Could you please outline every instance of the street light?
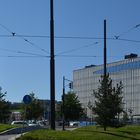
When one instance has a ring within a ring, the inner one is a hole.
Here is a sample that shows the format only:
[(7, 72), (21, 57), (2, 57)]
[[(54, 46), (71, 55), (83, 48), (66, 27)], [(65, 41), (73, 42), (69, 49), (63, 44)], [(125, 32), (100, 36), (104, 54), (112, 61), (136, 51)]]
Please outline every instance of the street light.
[(62, 130), (65, 130), (65, 98), (64, 100), (65, 96), (65, 88), (66, 84), (65, 86), (65, 81), (68, 81), (69, 82), (69, 86), (70, 90), (70, 92), (73, 87), (73, 82), (72, 81), (67, 79), (63, 76), (63, 91), (62, 100), (63, 104), (62, 107), (63, 105), (62, 112), (63, 123), (62, 126)]

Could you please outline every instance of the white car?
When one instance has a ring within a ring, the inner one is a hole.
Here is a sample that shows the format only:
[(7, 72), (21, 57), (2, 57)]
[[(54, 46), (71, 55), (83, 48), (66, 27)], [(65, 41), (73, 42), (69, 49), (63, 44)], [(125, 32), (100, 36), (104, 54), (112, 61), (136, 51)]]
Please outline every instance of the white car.
[(77, 121), (73, 121), (75, 122), (70, 122), (70, 126), (79, 126), (80, 123)]
[(38, 124), (34, 123), (28, 123), (28, 126), (40, 126)]
[(14, 121), (10, 124), (13, 125), (28, 125), (26, 121)]

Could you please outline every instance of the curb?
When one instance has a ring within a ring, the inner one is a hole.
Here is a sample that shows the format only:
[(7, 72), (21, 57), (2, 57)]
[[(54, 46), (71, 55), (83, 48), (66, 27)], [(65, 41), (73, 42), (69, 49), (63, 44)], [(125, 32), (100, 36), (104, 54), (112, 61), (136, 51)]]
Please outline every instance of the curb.
[(7, 140), (17, 140), (15, 139), (21, 137), (21, 135), (23, 134), (19, 134)]
[(4, 131), (0, 132), (0, 135), (4, 135), (6, 133), (15, 129), (16, 128), (10, 128), (12, 129), (8, 129)]

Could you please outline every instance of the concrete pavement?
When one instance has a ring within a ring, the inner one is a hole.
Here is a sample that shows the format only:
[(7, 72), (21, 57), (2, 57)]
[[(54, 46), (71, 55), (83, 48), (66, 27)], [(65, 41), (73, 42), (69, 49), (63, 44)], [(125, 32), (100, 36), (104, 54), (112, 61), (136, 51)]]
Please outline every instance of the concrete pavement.
[[(15, 140), (16, 136), (17, 135), (1, 135), (0, 138), (0, 140)], [(12, 139), (13, 138), (15, 139)]]

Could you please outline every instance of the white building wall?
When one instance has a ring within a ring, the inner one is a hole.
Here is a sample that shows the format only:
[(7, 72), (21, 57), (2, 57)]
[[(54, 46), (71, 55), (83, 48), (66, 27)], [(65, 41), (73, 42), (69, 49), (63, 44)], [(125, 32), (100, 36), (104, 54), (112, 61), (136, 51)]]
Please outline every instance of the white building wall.
[[(124, 109), (129, 113), (130, 108), (132, 111), (132, 115), (136, 115), (140, 114), (140, 58), (136, 58), (134, 59), (126, 59), (122, 61), (107, 64), (107, 70), (108, 70), (114, 86), (121, 81), (122, 81), (123, 85), (123, 93)], [(78, 97), (84, 108), (87, 108), (89, 100), (92, 104), (94, 104), (95, 99), (93, 95), (93, 90), (97, 90), (98, 86), (99, 86), (99, 82), (101, 74), (103, 74), (103, 65), (99, 65), (101, 66), (92, 66), (90, 67), (77, 70), (74, 70), (73, 75), (73, 87), (74, 91), (78, 96)], [(91, 116), (90, 114), (87, 115)]]

